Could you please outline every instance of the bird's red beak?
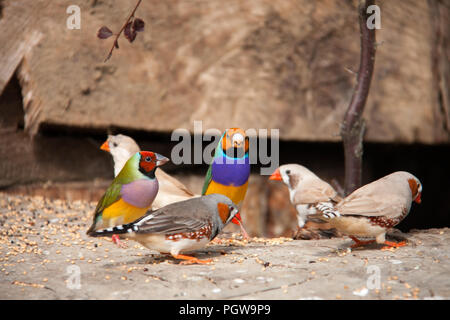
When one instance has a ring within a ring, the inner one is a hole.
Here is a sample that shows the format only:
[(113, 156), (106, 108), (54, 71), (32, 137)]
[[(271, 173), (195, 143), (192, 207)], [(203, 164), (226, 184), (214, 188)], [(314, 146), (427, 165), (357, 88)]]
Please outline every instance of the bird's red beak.
[(420, 192), (414, 201), (419, 204), (421, 203), (421, 194)]
[(108, 141), (106, 141), (101, 145), (100, 149), (105, 151), (110, 152)]
[(269, 180), (276, 180), (281, 181), (282, 179), (279, 169), (275, 169), (277, 170), (269, 177)]
[(233, 218), (231, 221), (233, 223), (237, 225), (241, 225), (242, 220), (239, 211)]

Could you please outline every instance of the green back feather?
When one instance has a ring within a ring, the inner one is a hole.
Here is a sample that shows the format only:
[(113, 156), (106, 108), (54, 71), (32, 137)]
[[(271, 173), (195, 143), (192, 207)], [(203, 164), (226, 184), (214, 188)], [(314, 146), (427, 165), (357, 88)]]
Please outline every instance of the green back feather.
[(214, 156), (210, 164), (207, 172), (206, 175), (202, 191), (202, 195), (206, 195), (205, 194), (211, 182), (212, 178), (212, 165), (214, 161), (214, 159), (218, 156), (220, 148), (222, 148), (222, 141), (227, 131), (225, 131), (222, 135), (217, 146), (215, 150)]
[(206, 175), (205, 180), (202, 191), (202, 195), (206, 195), (205, 194), (211, 182), (212, 178), (212, 162), (209, 167)]

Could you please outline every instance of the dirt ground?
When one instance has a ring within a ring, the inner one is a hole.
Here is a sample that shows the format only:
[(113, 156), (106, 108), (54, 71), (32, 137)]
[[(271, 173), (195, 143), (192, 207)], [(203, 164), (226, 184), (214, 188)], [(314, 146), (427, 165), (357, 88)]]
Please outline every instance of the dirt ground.
[(127, 241), (128, 249), (117, 248), (108, 238), (89, 238), (85, 233), (90, 224), (95, 203), (55, 201), (46, 200), (40, 197), (27, 197), (13, 196), (0, 193), (0, 299), (277, 299), (450, 299), (450, 229), (415, 230), (405, 235), (409, 242), (408, 246), (396, 249), (382, 250), (376, 245), (350, 250), (351, 239), (345, 238), (306, 241), (283, 238), (271, 239), (254, 238), (247, 242), (240, 240), (240, 234), (224, 234), (221, 244), (211, 244), (196, 253), (199, 258), (214, 258), (214, 263), (210, 265), (180, 265), (173, 258), (153, 252), (132, 241)]

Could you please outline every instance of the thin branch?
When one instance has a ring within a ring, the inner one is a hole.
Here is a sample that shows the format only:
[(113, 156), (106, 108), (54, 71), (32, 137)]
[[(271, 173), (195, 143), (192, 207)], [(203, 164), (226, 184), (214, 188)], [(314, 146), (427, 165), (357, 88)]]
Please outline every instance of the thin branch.
[(357, 188), (361, 186), (362, 180), (362, 170), (363, 138), (365, 130), (365, 123), (362, 114), (365, 106), (369, 91), (374, 67), (376, 47), (375, 34), (375, 28), (369, 29), (367, 26), (367, 7), (374, 4), (375, 0), (359, 1), (359, 18), (361, 45), (360, 64), (357, 78), (357, 82), (351, 100), (350, 104), (345, 114), (341, 129), (341, 134), (344, 146), (345, 162), (345, 193), (349, 194)]
[(339, 196), (343, 197), (345, 195), (345, 191), (344, 189), (337, 179), (333, 178), (330, 182), (334, 189), (336, 190), (339, 195)]
[(133, 10), (118, 33), (115, 38), (112, 46), (108, 54), (108, 55), (104, 61), (105, 62), (111, 58), (114, 48), (118, 48), (118, 40), (121, 34), (127, 25), (134, 16), (134, 15), (142, 0), (138, 0), (138, 1)]

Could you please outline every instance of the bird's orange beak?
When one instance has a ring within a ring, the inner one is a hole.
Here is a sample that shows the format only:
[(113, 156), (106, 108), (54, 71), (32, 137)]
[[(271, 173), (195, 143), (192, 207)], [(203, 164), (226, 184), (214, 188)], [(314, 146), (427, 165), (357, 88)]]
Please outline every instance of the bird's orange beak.
[(421, 194), (420, 192), (414, 201), (419, 204), (421, 203)]
[(100, 149), (105, 151), (110, 152), (108, 141), (106, 141), (101, 145)]
[(277, 170), (269, 177), (269, 180), (274, 180), (281, 181), (282, 179), (279, 169), (275, 169)]

